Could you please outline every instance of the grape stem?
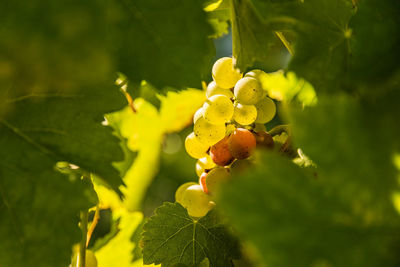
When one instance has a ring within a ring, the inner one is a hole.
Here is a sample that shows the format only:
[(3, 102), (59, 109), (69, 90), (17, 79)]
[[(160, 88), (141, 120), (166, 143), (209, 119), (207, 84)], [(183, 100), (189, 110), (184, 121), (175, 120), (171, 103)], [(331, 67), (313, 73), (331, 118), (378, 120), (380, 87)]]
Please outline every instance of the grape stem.
[(273, 137), (277, 135), (279, 135), (283, 133), (284, 132), (286, 132), (290, 137), (290, 129), (289, 125), (279, 125), (271, 129), (268, 133)]
[(88, 216), (88, 210), (85, 210), (80, 212), (80, 227), (82, 234), (82, 239), (80, 243), (79, 250), (77, 265), (77, 267), (85, 267), (86, 255), (87, 232)]

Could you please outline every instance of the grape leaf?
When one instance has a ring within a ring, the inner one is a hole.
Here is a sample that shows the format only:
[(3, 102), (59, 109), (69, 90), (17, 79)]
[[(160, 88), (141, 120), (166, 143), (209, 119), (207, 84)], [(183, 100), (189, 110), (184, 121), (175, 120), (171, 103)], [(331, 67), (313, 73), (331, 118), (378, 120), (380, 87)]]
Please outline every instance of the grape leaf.
[[(386, 186), (392, 182), (382, 181), (381, 177), (360, 176), (332, 177), (322, 176), (314, 177), (285, 158), (272, 154), (262, 156), (262, 164), (246, 173), (226, 186), (217, 201), (219, 208), (227, 214), (231, 222), (243, 236), (253, 243), (268, 266), (306, 266), (397, 266), (399, 263), (398, 252), (400, 237), (397, 233), (400, 229), (398, 216), (394, 210), (390, 195), (393, 189)], [(360, 200), (368, 198), (373, 205), (375, 200), (382, 204), (379, 209), (362, 204)], [(382, 182), (386, 185), (378, 188), (371, 186), (371, 179)], [(377, 196), (376, 191), (385, 191)], [(393, 176), (385, 180), (394, 180)]]
[(98, 267), (105, 267), (112, 266), (118, 261), (118, 266), (125, 267), (129, 267), (133, 266), (133, 257), (132, 252), (137, 245), (131, 242), (131, 237), (132, 235), (140, 224), (143, 218), (142, 214), (138, 212), (134, 212), (132, 213), (122, 209), (121, 210), (112, 212), (114, 217), (119, 218), (119, 225), (118, 227), (120, 230), (117, 235), (104, 246), (95, 252), (96, 257), (98, 261)]
[(222, 266), (230, 266), (230, 259), (238, 257), (238, 247), (237, 240), (232, 237), (229, 232), (221, 222), (213, 211), (209, 212), (205, 217), (195, 220), (188, 216), (187, 211), (178, 203), (167, 203), (155, 210), (155, 215), (149, 218), (144, 227), (142, 242), (143, 244), (143, 256), (144, 264), (148, 264), (153, 263), (157, 264), (162, 263), (162, 266), (174, 266), (179, 264), (183, 264), (187, 266), (197, 266), (202, 262), (204, 258), (208, 258), (211, 267)]
[(71, 174), (69, 177), (54, 170), (55, 159), (36, 143), (30, 143), (22, 136), (17, 135), (10, 129), (0, 124), (0, 175), (0, 228), (0, 266), (41, 266), (45, 267), (66, 266), (70, 263), (71, 249), (73, 244), (79, 242), (81, 234), (78, 225), (79, 218), (78, 214), (80, 210), (87, 209), (95, 204), (85, 197), (90, 194), (91, 189), (85, 186), (79, 178)]
[(213, 34), (213, 30), (209, 23), (201, 1), (190, 1), (174, 0), (166, 2), (154, 0), (134, 0), (116, 2), (120, 7), (120, 15), (118, 23), (122, 37), (129, 37), (121, 39), (121, 53), (119, 54), (120, 70), (128, 76), (134, 82), (145, 80), (157, 87), (161, 88), (167, 85), (179, 88), (186, 86), (199, 87), (201, 83), (210, 68), (214, 52), (211, 40), (207, 37)]
[(162, 123), (162, 127), (165, 133), (177, 132), (188, 126), (192, 124), (193, 118), (194, 113), (201, 107), (206, 99), (204, 91), (193, 89), (187, 89), (179, 92), (174, 92), (170, 91), (164, 96), (160, 95), (161, 106), (159, 112)]

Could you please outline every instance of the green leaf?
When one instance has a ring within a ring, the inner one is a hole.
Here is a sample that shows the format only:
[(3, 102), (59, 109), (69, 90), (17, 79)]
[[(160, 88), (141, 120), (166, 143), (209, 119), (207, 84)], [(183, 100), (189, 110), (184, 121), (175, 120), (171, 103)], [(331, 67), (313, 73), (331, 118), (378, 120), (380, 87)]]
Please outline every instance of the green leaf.
[[(265, 1), (257, 0), (234, 0), (236, 16), (236, 20), (233, 24), (234, 42), (234, 55), (238, 60), (238, 66), (242, 68), (250, 65), (258, 59), (265, 59), (271, 53), (268, 47), (277, 37), (273, 34), (280, 33), (294, 41), (289, 43), (290, 47), (294, 48), (294, 55), (288, 68), (294, 71), (300, 76), (311, 82), (318, 90), (327, 90), (334, 87), (342, 80), (338, 79), (348, 67), (348, 62), (350, 54), (350, 46), (349, 39), (351, 35), (348, 25), (354, 10), (350, 0), (343, 0), (336, 1), (328, 0), (315, 0), (301, 1), (293, 0), (277, 1), (269, 0)], [(258, 47), (254, 46), (260, 43)]]
[(277, 46), (281, 46), (282, 44), (271, 27), (263, 21), (257, 12), (251, 0), (233, 0), (231, 8), (232, 10), (232, 42), (233, 55), (237, 60), (236, 65), (241, 71), (245, 71), (249, 67), (251, 67), (258, 63), (271, 61), (273, 56), (281, 56), (275, 50)]
[(174, 92), (170, 91), (164, 96), (160, 95), (159, 98), (161, 102), (161, 106), (159, 111), (162, 125), (158, 127), (162, 127), (165, 133), (178, 132), (185, 128), (193, 123), (193, 116), (196, 111), (201, 107), (206, 99), (205, 92), (201, 90), (193, 89), (187, 89), (179, 92)]
[(131, 237), (143, 219), (143, 215), (139, 212), (132, 213), (125, 210), (120, 210), (113, 212), (113, 217), (114, 215), (118, 221), (119, 217), (119, 225), (118, 227), (120, 230), (117, 235), (104, 246), (95, 252), (96, 257), (98, 261), (98, 267), (105, 267), (112, 266), (118, 261), (118, 266), (125, 267), (129, 267), (133, 266), (133, 257), (132, 253), (134, 249), (139, 245), (131, 242)]
[(187, 211), (178, 203), (167, 203), (155, 210), (155, 215), (151, 217), (144, 226), (144, 231), (142, 240), (143, 246), (143, 256), (144, 264), (148, 264), (153, 263), (157, 264), (162, 263), (162, 266), (174, 266), (177, 264), (183, 264), (187, 266), (198, 266), (202, 262), (204, 258), (208, 258), (211, 267), (222, 266), (230, 266), (230, 260), (238, 256), (238, 247), (237, 240), (232, 237), (229, 232), (221, 222), (213, 211), (208, 213), (205, 217), (195, 220), (188, 216)]
[(80, 240), (81, 236), (78, 226), (79, 216), (79, 210), (86, 209), (96, 204), (89, 201), (85, 196), (91, 189), (84, 185), (81, 180), (74, 175), (66, 176), (54, 170), (54, 157), (35, 143), (30, 143), (24, 138), (16, 134), (10, 129), (0, 124), (0, 156), (2, 160), (0, 166), (0, 221), (0, 266), (41, 266), (45, 267), (66, 266), (70, 263), (71, 247)]
[(210, 69), (214, 52), (212, 42), (207, 37), (213, 34), (213, 30), (209, 23), (201, 1), (188, 1), (174, 0), (166, 2), (154, 0), (118, 1), (119, 15), (118, 24), (121, 41), (119, 59), (121, 71), (126, 74), (131, 81), (138, 82), (145, 80), (159, 88), (169, 85), (180, 89), (185, 86), (200, 87), (201, 81)]
[[(373, 180), (377, 184), (384, 183), (391, 178), (384, 175), (372, 177), (367, 175), (360, 176), (332, 177), (320, 175), (316, 178), (283, 157), (273, 154), (263, 155), (262, 163), (256, 168), (249, 171), (226, 186), (217, 201), (218, 208), (229, 216), (231, 222), (243, 236), (253, 243), (268, 266), (306, 266), (397, 266), (399, 262), (397, 253), (400, 236), (396, 234), (399, 230), (399, 219), (396, 214), (390, 197), (393, 189), (385, 186), (370, 186)], [(336, 151), (333, 145), (332, 150)], [(378, 200), (379, 205), (375, 204)], [(314, 139), (317, 145), (318, 141)]]

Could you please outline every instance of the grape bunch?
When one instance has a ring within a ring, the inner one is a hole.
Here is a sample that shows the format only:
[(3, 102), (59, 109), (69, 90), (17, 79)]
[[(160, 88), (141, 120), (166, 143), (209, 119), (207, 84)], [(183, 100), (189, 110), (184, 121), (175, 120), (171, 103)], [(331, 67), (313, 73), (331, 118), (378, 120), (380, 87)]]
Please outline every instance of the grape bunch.
[(252, 70), (244, 75), (234, 68), (233, 60), (229, 56), (217, 60), (213, 66), (212, 71), (213, 80), (208, 85), (206, 91), (206, 100), (201, 108), (196, 111), (193, 118), (194, 125), (193, 132), (188, 135), (185, 141), (185, 147), (188, 154), (192, 157), (198, 159), (196, 166), (196, 172), (199, 177), (199, 183), (189, 182), (182, 185), (177, 189), (175, 196), (176, 201), (186, 208), (191, 217), (202, 217), (214, 206), (213, 197), (219, 186), (230, 179), (231, 172), (245, 168), (251, 163), (252, 154), (256, 147), (270, 149), (274, 148), (274, 140), (266, 131), (265, 124), (275, 118), (276, 108), (274, 101), (268, 97), (259, 80), (262, 70)]

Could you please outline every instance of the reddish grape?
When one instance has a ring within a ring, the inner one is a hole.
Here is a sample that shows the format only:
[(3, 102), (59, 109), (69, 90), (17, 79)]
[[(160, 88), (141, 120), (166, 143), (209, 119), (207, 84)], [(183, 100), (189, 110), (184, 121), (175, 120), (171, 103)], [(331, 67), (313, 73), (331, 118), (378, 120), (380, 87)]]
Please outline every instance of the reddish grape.
[(206, 183), (206, 178), (208, 173), (207, 172), (203, 172), (200, 177), (199, 179), (199, 183), (203, 191), (208, 194), (208, 189)]
[(255, 149), (256, 145), (256, 140), (253, 134), (248, 130), (241, 128), (237, 128), (230, 136), (228, 140), (228, 146), (229, 150), (234, 158), (240, 159), (244, 159), (250, 156), (253, 150)]
[(261, 148), (272, 149), (274, 148), (274, 143), (273, 139), (271, 135), (264, 131), (260, 131), (262, 132), (258, 132), (254, 133), (255, 139), (256, 139), (257, 147)]
[(210, 156), (214, 163), (220, 166), (225, 166), (231, 163), (234, 159), (228, 147), (228, 136), (227, 136), (221, 140), (216, 144), (211, 147), (210, 152)]

